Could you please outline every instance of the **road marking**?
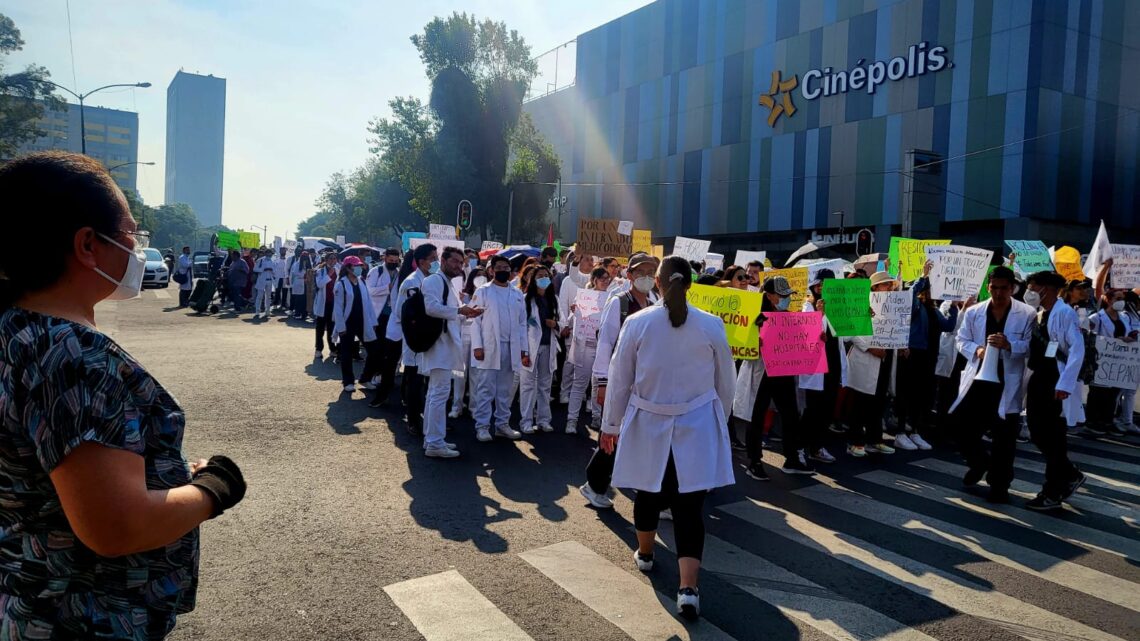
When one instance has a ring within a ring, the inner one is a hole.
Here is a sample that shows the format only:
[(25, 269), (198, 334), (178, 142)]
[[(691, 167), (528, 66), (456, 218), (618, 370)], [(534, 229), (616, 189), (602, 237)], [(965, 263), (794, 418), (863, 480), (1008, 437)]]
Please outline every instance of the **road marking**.
[(1007, 595), (882, 548), (850, 535), (819, 526), (787, 510), (753, 499), (721, 506), (718, 509), (806, 547), (825, 553), (855, 568), (873, 574), (904, 588), (968, 615), (986, 620), (1008, 631), (1033, 640), (1060, 639), (1118, 641), (1118, 637), (1055, 614)]
[[(1109, 499), (1098, 497), (1082, 487), (1068, 502), (1072, 509), (1081, 512), (1089, 512), (1120, 519), (1131, 527), (1138, 527), (1136, 516), (1140, 515), (1134, 506), (1122, 505)], [(913, 466), (947, 474), (960, 478), (966, 473), (968, 467), (939, 459), (930, 458), (909, 462)], [(1014, 479), (1010, 487), (1010, 493), (1028, 499), (1035, 497), (1042, 488), (1025, 480)]]
[(1125, 462), (1114, 459), (1075, 452), (1070, 450), (1068, 453), (1070, 460), (1075, 463), (1088, 465), (1133, 475), (1140, 475), (1140, 471), (1136, 462)]
[(1003, 520), (1031, 528), (1080, 546), (1107, 551), (1136, 560), (1140, 560), (1140, 540), (1131, 540), (1121, 536), (1061, 520), (1048, 515), (1009, 505), (990, 504), (981, 497), (927, 482), (883, 471), (874, 471), (855, 477), (872, 483)]
[(675, 610), (675, 599), (656, 592), (651, 586), (575, 541), (568, 541), (521, 553), (520, 557), (545, 575), (573, 596), (619, 628), (636, 641), (686, 640), (697, 641), (728, 641), (733, 638), (706, 620), (691, 626), (684, 625), (672, 614)]
[[(933, 641), (932, 637), (913, 629), (870, 608), (851, 601), (773, 563), (712, 535), (706, 535), (701, 569), (776, 607), (785, 616), (798, 620), (832, 638), (842, 641), (869, 639), (896, 641)], [(658, 533), (658, 541), (668, 549), (676, 552), (672, 525), (664, 521)]]
[(966, 551), (1004, 566), (1039, 577), (1052, 583), (1140, 612), (1140, 591), (1137, 584), (1073, 563), (1059, 559), (1011, 542), (889, 504), (845, 489), (816, 485), (797, 490), (793, 493), (814, 501), (921, 537), (953, 548)]
[(1080, 446), (1131, 457), (1140, 457), (1140, 445), (1118, 440), (1105, 440), (1110, 437), (1090, 438), (1070, 433), (1068, 439), (1072, 445)]
[[(1086, 470), (1081, 470), (1087, 478), (1086, 486), (1107, 489), (1140, 497), (1140, 485), (1135, 484), (1090, 472)], [(1014, 466), (1019, 469), (1044, 474), (1045, 470), (1045, 464), (1041, 462), (1015, 459)]]
[(464, 578), (459, 572), (453, 570), (385, 586), (384, 590), (427, 641), (533, 641), (532, 637), (527, 634)]
[(153, 291), (156, 298), (161, 299), (170, 299), (171, 297), (170, 293), (164, 289), (155, 289), (151, 291)]

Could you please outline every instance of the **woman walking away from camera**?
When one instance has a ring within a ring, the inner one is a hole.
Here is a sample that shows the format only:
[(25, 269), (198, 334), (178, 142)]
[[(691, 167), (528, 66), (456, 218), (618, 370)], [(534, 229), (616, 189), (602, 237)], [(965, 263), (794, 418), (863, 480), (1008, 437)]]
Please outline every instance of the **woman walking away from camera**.
[[(612, 485), (638, 490), (633, 511), (639, 546), (633, 557), (640, 571), (651, 571), (654, 564), (653, 548), (661, 510), (672, 508), (680, 574), (677, 610), (684, 618), (695, 619), (700, 611), (697, 584), (704, 542), (703, 501), (709, 490), (734, 483), (726, 417), (734, 396), (735, 371), (722, 320), (687, 304), (687, 292), (692, 282), (692, 269), (685, 259), (670, 255), (660, 265), (656, 280), (657, 289), (663, 293), (663, 305), (655, 305), (626, 319), (610, 367), (600, 446), (605, 452), (616, 452)], [(685, 376), (675, 375), (683, 369)]]
[[(198, 579), (198, 525), (234, 506), (244, 497), (245, 485), (238, 467), (223, 455), (188, 463), (181, 453), (185, 416), (173, 397), (141, 364), (95, 326), (95, 305), (104, 300), (125, 300), (139, 296), (146, 259), (135, 242), (139, 235), (125, 198), (102, 165), (88, 157), (59, 151), (28, 155), (0, 167), (0, 190), (8, 212), (6, 231), (17, 238), (40, 238), (36, 244), (17, 243), (0, 255), (0, 385), (0, 518), (5, 528), (0, 540), (0, 628), (5, 639), (162, 639), (174, 629), (176, 615), (193, 610)], [(45, 226), (27, 211), (52, 211), (54, 224)]]

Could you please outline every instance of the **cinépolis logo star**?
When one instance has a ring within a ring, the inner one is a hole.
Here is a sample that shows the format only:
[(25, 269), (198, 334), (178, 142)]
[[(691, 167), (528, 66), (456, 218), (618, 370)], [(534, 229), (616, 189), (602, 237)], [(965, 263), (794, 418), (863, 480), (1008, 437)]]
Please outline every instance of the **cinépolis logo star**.
[(767, 121), (770, 127), (774, 127), (781, 114), (791, 117), (797, 109), (792, 101), (791, 93), (798, 85), (798, 78), (795, 74), (788, 80), (781, 81), (781, 72), (777, 70), (771, 73), (771, 83), (768, 93), (759, 96), (759, 104), (769, 109), (770, 113)]

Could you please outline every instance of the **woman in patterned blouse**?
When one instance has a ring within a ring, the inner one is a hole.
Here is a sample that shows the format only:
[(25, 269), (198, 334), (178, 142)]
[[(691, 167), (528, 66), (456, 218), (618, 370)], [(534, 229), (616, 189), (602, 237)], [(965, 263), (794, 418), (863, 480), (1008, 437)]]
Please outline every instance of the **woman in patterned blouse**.
[(162, 639), (173, 629), (176, 615), (193, 609), (197, 582), (199, 524), (239, 502), (246, 488), (236, 464), (222, 456), (187, 464), (181, 452), (185, 416), (172, 395), (129, 354), (96, 328), (94, 306), (104, 299), (124, 300), (138, 295), (145, 262), (135, 241), (139, 234), (122, 193), (98, 161), (76, 154), (49, 152), (23, 157), (0, 167), (0, 198), (7, 238), (15, 240), (0, 255), (0, 624), (5, 639)]

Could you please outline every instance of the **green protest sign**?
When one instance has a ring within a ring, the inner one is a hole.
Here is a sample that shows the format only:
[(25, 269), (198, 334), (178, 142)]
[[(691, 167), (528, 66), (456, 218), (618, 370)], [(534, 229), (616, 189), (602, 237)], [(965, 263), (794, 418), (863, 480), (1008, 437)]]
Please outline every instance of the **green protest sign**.
[(869, 303), (870, 295), (870, 280), (862, 278), (857, 279), (827, 279), (822, 281), (822, 296), (825, 304), (824, 309), (826, 319), (831, 325), (837, 336), (869, 336), (873, 334), (872, 316)]
[(236, 250), (241, 249), (239, 234), (235, 232), (219, 231), (217, 234), (217, 247), (220, 249)]
[(996, 266), (992, 265), (988, 267), (985, 278), (983, 280), (977, 299), (978, 302), (982, 302), (989, 299), (990, 297), (988, 290), (990, 275)]
[(1015, 256), (1013, 267), (1022, 278), (1039, 271), (1051, 271), (1055, 268), (1048, 249), (1041, 240), (1006, 240), (1005, 243)]

